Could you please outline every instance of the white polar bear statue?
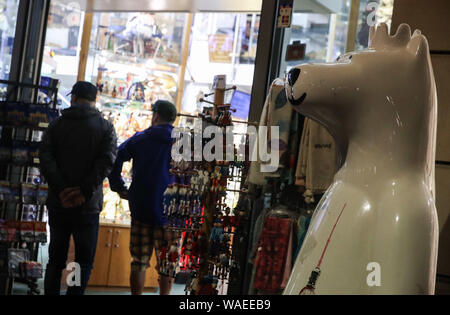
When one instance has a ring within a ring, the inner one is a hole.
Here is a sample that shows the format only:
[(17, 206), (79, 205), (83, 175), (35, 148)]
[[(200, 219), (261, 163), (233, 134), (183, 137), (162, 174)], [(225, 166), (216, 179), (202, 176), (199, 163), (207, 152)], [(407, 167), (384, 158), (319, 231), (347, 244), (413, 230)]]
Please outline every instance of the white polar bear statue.
[(411, 37), (411, 28), (405, 24), (400, 25), (395, 35), (390, 37), (386, 23), (370, 30), (369, 49), (345, 54), (334, 63), (320, 64), (301, 64), (288, 73), (285, 87), (288, 99), (298, 112), (324, 125), (334, 137), (341, 157), (341, 167), (316, 209), (284, 294), (434, 294), (438, 243), (438, 224), (434, 196), (434, 174), (437, 110), (436, 89), (427, 40), (417, 29)]

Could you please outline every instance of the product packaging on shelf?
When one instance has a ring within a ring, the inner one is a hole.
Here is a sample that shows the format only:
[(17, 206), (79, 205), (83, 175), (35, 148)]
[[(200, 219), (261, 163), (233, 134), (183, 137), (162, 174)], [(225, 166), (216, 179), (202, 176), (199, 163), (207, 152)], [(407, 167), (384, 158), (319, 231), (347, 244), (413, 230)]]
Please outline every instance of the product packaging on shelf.
[(47, 184), (40, 184), (39, 187), (37, 194), (37, 201), (39, 205), (45, 205), (47, 200), (49, 187), (48, 186)]
[(26, 164), (28, 161), (29, 148), (27, 144), (21, 141), (14, 141), (12, 151), (12, 162), (13, 162), (20, 165), (22, 164)]
[(49, 120), (48, 122), (47, 111), (49, 110), (41, 105), (30, 104), (28, 114), (28, 124), (31, 126), (41, 127), (46, 127), (46, 125), (48, 125)]
[(0, 123), (7, 122), (15, 126), (26, 126), (44, 128), (48, 127), (49, 124), (59, 116), (59, 111), (51, 108), (45, 104), (29, 104), (18, 102), (0, 102), (1, 109), (0, 114)]
[(24, 221), (34, 221), (36, 220), (38, 215), (38, 211), (36, 205), (30, 204), (24, 204), (23, 207), (22, 216), (21, 220)]
[(8, 240), (7, 239), (7, 231), (8, 227), (6, 221), (0, 219), (0, 242)]
[(8, 221), (7, 224), (7, 234), (6, 241), (11, 242), (15, 242), (19, 240), (20, 238), (20, 221)]
[(37, 186), (33, 184), (29, 183), (23, 183), (21, 184), (22, 188), (22, 202), (25, 204), (36, 204), (37, 200)]
[[(41, 184), (39, 185), (32, 183), (11, 184), (6, 181), (0, 181), (0, 201), (5, 202), (22, 202), (23, 204), (34, 205), (45, 205), (47, 198), (49, 189), (47, 184)], [(39, 180), (36, 176), (37, 175), (32, 175), (29, 179), (35, 179), (36, 184)]]
[(28, 163), (33, 164), (39, 164), (39, 146), (40, 144), (36, 142), (31, 142), (28, 147)]
[(11, 197), (9, 201), (19, 203), (20, 201), (21, 196), (20, 191), (20, 184), (10, 184), (10, 193)]
[(32, 242), (47, 243), (47, 233), (46, 222), (34, 221), (8, 221), (0, 220), (0, 241), (9, 242), (16, 242), (20, 241), (27, 242)]
[(21, 223), (20, 221), (20, 237), (21, 241), (26, 242), (33, 242), (35, 241), (34, 232), (34, 222), (26, 222), (22, 221)]
[(13, 200), (12, 191), (11, 193), (10, 187), (10, 183), (6, 181), (1, 181), (0, 184), (0, 201), (4, 202), (8, 202)]
[(14, 277), (22, 277), (23, 275), (20, 264), (29, 260), (30, 253), (28, 249), (19, 249), (12, 248), (8, 249), (8, 266), (9, 274)]
[(43, 277), (43, 270), (42, 266), (39, 262), (31, 261), (25, 261), (19, 263), (20, 274), (22, 278), (29, 279), (39, 279)]
[(35, 240), (36, 242), (45, 243), (47, 242), (47, 237), (46, 222), (42, 222), (36, 221), (34, 223), (34, 234)]
[(10, 146), (8, 146), (4, 144), (0, 144), (0, 162), (9, 162), (11, 159), (12, 154)]
[(28, 116), (28, 108), (25, 103), (13, 102), (6, 102), (5, 106), (4, 107), (5, 113), (5, 117), (6, 121), (14, 125), (18, 126), (22, 125), (27, 124)]

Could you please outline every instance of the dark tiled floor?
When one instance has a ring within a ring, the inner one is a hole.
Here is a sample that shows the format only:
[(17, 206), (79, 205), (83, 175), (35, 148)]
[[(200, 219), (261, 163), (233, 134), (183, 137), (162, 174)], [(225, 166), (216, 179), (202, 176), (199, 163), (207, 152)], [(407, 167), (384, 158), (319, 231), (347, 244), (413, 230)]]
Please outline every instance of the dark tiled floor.
[[(103, 291), (88, 289), (85, 294), (88, 295), (130, 295), (129, 289), (123, 287), (123, 289), (107, 291)], [(15, 283), (13, 289), (13, 295), (26, 295), (28, 290), (27, 285), (20, 283)], [(185, 295), (185, 285), (179, 284), (174, 284), (172, 288), (171, 295)], [(43, 287), (43, 281), (42, 279), (38, 281), (39, 288), (41, 295), (44, 293)], [(147, 292), (143, 295), (158, 295), (159, 291), (154, 292)]]
[[(104, 291), (88, 290), (85, 295), (129, 295), (130, 291), (125, 288), (124, 291)], [(185, 285), (175, 284), (174, 284), (171, 291), (171, 295), (185, 295)], [(145, 295), (159, 295), (159, 291), (155, 292), (147, 292), (143, 294)]]
[[(89, 289), (86, 291), (86, 295), (129, 295), (131, 291), (127, 288), (123, 288), (123, 289), (111, 291), (105, 291), (93, 290)], [(47, 263), (48, 259), (48, 244), (44, 244), (40, 246), (39, 253), (38, 261), (45, 267)], [(14, 283), (13, 290), (13, 295), (26, 295), (28, 290), (27, 285), (20, 283)], [(172, 288), (171, 295), (185, 295), (185, 284), (174, 284)], [(38, 287), (42, 295), (44, 291), (43, 279), (38, 280), (38, 281)], [(143, 294), (147, 295), (158, 295), (159, 291), (154, 292), (147, 292)]]

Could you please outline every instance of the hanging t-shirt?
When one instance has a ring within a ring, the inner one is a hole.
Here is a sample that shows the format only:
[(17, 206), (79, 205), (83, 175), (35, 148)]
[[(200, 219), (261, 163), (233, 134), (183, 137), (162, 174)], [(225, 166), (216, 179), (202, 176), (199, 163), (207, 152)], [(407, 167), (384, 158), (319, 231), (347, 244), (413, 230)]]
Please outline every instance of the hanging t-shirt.
[(303, 186), (314, 194), (324, 193), (331, 184), (334, 176), (337, 170), (336, 157), (337, 159), (336, 147), (334, 139), (324, 127), (318, 123), (306, 117), (303, 130), (296, 170), (296, 185)]

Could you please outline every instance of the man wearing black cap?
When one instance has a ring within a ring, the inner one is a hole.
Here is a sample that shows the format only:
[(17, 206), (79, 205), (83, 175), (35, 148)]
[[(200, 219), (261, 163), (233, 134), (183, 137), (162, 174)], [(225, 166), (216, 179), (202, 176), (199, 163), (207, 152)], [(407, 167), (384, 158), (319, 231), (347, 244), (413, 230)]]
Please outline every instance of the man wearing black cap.
[(99, 219), (103, 201), (102, 182), (111, 171), (117, 154), (117, 140), (113, 125), (109, 122), (102, 118), (101, 114), (95, 107), (97, 88), (89, 82), (79, 81), (73, 87), (71, 93), (71, 107), (63, 111), (60, 117), (50, 124), (43, 138), (39, 153), (41, 173), (48, 182), (50, 187), (47, 203), (49, 214), (50, 237), (49, 254), (49, 260), (45, 275), (45, 294), (59, 294), (62, 272), (66, 265), (70, 238), (72, 234), (75, 245), (75, 262), (79, 263), (81, 274), (75, 275), (75, 285), (69, 287), (66, 294), (83, 294), (87, 285), (95, 256), (98, 233)]
[[(160, 294), (165, 295), (170, 293), (172, 281), (169, 274), (160, 272), (159, 265), (160, 251), (171, 246), (178, 239), (163, 227), (167, 224), (163, 214), (163, 195), (169, 183), (169, 174), (171, 155), (173, 122), (175, 121), (177, 113), (175, 106), (171, 102), (159, 100), (153, 105), (152, 126), (142, 132), (137, 133), (119, 146), (117, 157), (114, 168), (109, 177), (110, 186), (113, 191), (118, 192), (121, 197), (129, 200), (132, 221), (131, 226), (130, 251), (132, 256), (130, 282), (132, 294), (138, 295), (142, 293), (145, 282), (145, 272), (148, 267), (153, 250), (155, 249), (158, 262), (156, 268), (160, 275), (159, 283), (160, 287)], [(133, 159), (132, 174), (132, 182), (128, 191), (121, 177), (122, 166), (124, 162)]]

